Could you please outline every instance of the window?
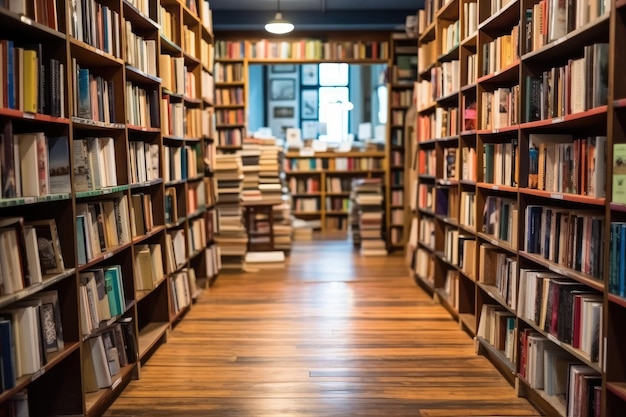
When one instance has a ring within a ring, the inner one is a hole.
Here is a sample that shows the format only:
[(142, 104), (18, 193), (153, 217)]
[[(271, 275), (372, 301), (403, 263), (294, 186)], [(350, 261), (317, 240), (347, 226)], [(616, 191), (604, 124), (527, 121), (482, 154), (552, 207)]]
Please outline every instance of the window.
[(349, 65), (344, 63), (323, 63), (319, 65), (319, 121), (326, 124), (326, 130), (325, 134), (320, 135), (320, 140), (338, 142), (347, 140), (349, 127), (349, 118), (348, 113), (353, 107), (350, 101), (349, 86)]

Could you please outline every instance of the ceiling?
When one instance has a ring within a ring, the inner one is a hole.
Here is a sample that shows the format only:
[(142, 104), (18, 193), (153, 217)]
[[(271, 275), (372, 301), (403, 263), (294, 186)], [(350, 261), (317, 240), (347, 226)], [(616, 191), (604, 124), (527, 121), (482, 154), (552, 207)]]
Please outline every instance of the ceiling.
[(210, 0), (210, 4), (213, 11), (214, 31), (218, 32), (237, 31), (263, 31), (264, 24), (273, 18), (280, 1), (280, 9), (284, 18), (294, 23), (297, 31), (354, 30), (374, 30), (378, 31), (403, 30), (406, 16), (416, 14), (418, 9), (423, 8), (424, 0)]

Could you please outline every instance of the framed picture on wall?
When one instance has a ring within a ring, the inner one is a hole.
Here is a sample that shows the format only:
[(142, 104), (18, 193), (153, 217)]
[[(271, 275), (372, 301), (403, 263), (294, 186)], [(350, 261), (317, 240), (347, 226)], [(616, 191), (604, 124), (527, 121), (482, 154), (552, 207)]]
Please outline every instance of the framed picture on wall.
[(280, 64), (278, 65), (272, 65), (272, 73), (294, 73), (296, 70), (296, 66), (293, 64)]
[(277, 106), (273, 107), (273, 117), (276, 118), (293, 118), (294, 116), (294, 107), (290, 106)]
[(301, 84), (304, 86), (317, 86), (319, 82), (318, 77), (318, 64), (305, 64), (301, 66)]
[(301, 91), (301, 119), (318, 119), (318, 89), (306, 89)]
[(283, 79), (277, 78), (270, 80), (270, 96), (271, 100), (278, 101), (295, 100), (295, 79)]

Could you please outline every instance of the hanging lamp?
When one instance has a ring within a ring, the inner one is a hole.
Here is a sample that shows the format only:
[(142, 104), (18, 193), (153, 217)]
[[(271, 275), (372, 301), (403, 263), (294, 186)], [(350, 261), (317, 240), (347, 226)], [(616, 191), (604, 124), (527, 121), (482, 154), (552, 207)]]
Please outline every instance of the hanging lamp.
[(277, 0), (277, 10), (275, 15), (273, 19), (268, 22), (265, 26), (265, 30), (270, 33), (275, 34), (285, 34), (290, 32), (294, 29), (294, 25), (282, 17), (282, 13), (280, 11), (280, 0)]

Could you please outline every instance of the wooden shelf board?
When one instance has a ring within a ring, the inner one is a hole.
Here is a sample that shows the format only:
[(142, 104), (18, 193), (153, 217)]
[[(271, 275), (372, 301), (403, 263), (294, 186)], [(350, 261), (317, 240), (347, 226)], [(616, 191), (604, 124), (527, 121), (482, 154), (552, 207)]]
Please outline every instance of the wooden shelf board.
[(444, 288), (434, 288), (433, 295), (434, 301), (440, 303), (450, 314), (454, 320), (459, 320), (458, 314), (458, 310), (453, 306), (449, 298), (449, 295), (445, 292)]
[(139, 69), (127, 63), (125, 64), (127, 78), (131, 81), (136, 81), (146, 83), (160, 84), (163, 81), (158, 76), (150, 74)]
[(459, 0), (450, 0), (442, 6), (436, 13), (435, 18), (441, 20), (454, 21), (459, 19)]
[(164, 225), (160, 225), (158, 226), (154, 226), (154, 228), (146, 234), (138, 236), (133, 238), (132, 243), (133, 241), (133, 245), (139, 244), (148, 239), (156, 235), (162, 231), (166, 229)]
[(127, 124), (129, 125), (126, 125), (127, 129), (133, 133), (160, 133), (161, 129), (160, 128), (148, 127), (133, 125)]
[(461, 179), (460, 181), (459, 179), (459, 184), (462, 185), (475, 187), (477, 183), (473, 180), (467, 180)]
[(519, 125), (512, 125), (514, 126), (499, 127), (501, 128), (491, 129), (481, 129), (476, 132), (480, 135), (489, 135), (506, 134), (510, 133), (515, 132), (519, 129)]
[(432, 19), (434, 20), (424, 28), (424, 31), (418, 35), (418, 44), (420, 45), (426, 43), (431, 40), (435, 38), (436, 19)]
[(124, 130), (126, 127), (126, 125), (121, 123), (112, 123), (88, 119), (75, 116), (72, 116), (71, 120), (74, 128), (79, 128), (85, 130)]
[(139, 304), (139, 302), (150, 294), (163, 283), (167, 279), (167, 275), (163, 275), (162, 277), (158, 278), (158, 279), (154, 284), (152, 289), (139, 290), (135, 290), (135, 298), (137, 303)]
[(137, 8), (127, 0), (123, 0), (124, 18), (132, 22), (134, 27), (139, 28), (143, 30), (158, 30), (162, 27), (158, 23), (154, 21), (148, 16), (143, 13)]
[(587, 128), (592, 125), (602, 125), (604, 119), (604, 123), (607, 116), (607, 106), (603, 105), (586, 111), (555, 118), (523, 123), (520, 126), (521, 129), (529, 129), (548, 128), (552, 127), (560, 129), (567, 128), (573, 128), (580, 127)]
[(434, 283), (430, 282), (426, 277), (423, 277), (417, 273), (414, 272), (414, 278), (415, 280), (421, 282), (419, 283), (431, 292), (434, 292)]
[(10, 117), (13, 118), (39, 122), (65, 125), (69, 125), (70, 121), (70, 118), (54, 117), (49, 115), (38, 113), (34, 113), (24, 112), (20, 110), (12, 109), (8, 108), (0, 107), (0, 116)]
[(325, 213), (326, 215), (341, 216), (347, 216), (349, 213), (347, 211), (337, 210), (326, 210)]
[(446, 103), (454, 101), (454, 102), (458, 102), (459, 98), (459, 91), (461, 90), (457, 90), (452, 92), (445, 95), (441, 96), (436, 99), (436, 103), (439, 105), (443, 105)]
[(491, 14), (491, 16), (482, 22), (479, 22), (478, 29), (480, 32), (486, 31), (497, 30), (509, 27), (509, 28), (518, 23), (520, 19), (519, 12), (519, 1), (510, 1), (508, 3), (495, 13)]
[(430, 147), (428, 148), (435, 147), (433, 146), (437, 143), (437, 139), (436, 138), (432, 138), (430, 139), (422, 140), (417, 142), (417, 144), (421, 147)]
[(131, 242), (126, 243), (113, 248), (107, 248), (107, 251), (100, 254), (96, 256), (83, 265), (79, 265), (78, 268), (79, 271), (84, 271), (92, 267), (101, 262), (106, 260), (127, 249), (131, 247)]
[(6, 199), (0, 199), (0, 208), (12, 207), (26, 205), (55, 201), (70, 200), (71, 198), (71, 194), (67, 194), (53, 194), (45, 196), (37, 197), (22, 197)]
[(423, 249), (429, 252), (434, 253), (434, 247), (422, 241), (418, 241), (418, 245)]
[[(36, 36), (52, 38), (65, 41), (66, 39), (66, 35), (45, 25), (41, 24), (26, 16), (12, 12), (6, 8), (0, 8), (0, 16), (2, 17), (4, 29), (9, 33), (13, 30), (20, 31), (34, 31)], [(19, 33), (15, 35), (19, 38)]]
[(460, 136), (470, 136), (475, 135), (477, 134), (477, 130), (475, 129), (471, 130), (464, 130), (460, 132)]
[(437, 106), (437, 102), (435, 101), (432, 102), (418, 109), (418, 113), (429, 113), (434, 112)]
[(472, 46), (475, 47), (477, 42), (478, 34), (478, 29), (471, 34), (469, 34), (466, 38), (461, 41), (461, 47), (468, 47)]
[(608, 33), (610, 12), (606, 14), (569, 33), (564, 36), (549, 43), (534, 51), (527, 53), (522, 56), (522, 61), (545, 61), (557, 59), (561, 57), (568, 57), (575, 56), (580, 49), (580, 44), (585, 45), (597, 42), (601, 42), (604, 37), (607, 42), (609, 38), (604, 36)]
[(626, 308), (626, 298), (620, 296), (616, 294), (610, 293), (608, 295), (608, 301), (618, 305), (621, 307)]
[(471, 333), (469, 334), (475, 335), (476, 333), (476, 325), (475, 321), (476, 319), (474, 314), (466, 313), (460, 313), (459, 316), (460, 323)]
[(52, 274), (44, 275), (41, 283), (32, 285), (11, 294), (3, 294), (0, 298), (0, 308), (7, 306), (15, 302), (30, 296), (51, 286), (75, 274), (76, 270), (75, 268), (70, 268), (59, 274)]
[(129, 189), (134, 189), (145, 188), (149, 187), (163, 183), (163, 179), (161, 178), (156, 178), (156, 179), (143, 182), (129, 184)]
[(548, 260), (537, 254), (533, 254), (520, 250), (519, 255), (540, 265), (545, 267), (551, 271), (572, 279), (600, 292), (604, 292), (604, 283), (599, 279), (575, 270), (567, 268)]
[(437, 59), (438, 62), (446, 62), (450, 61), (457, 60), (459, 59), (460, 49), (460, 44), (456, 44), (448, 51), (440, 55)]
[(476, 236), (492, 245), (511, 253), (516, 255), (517, 251), (509, 242), (501, 240), (494, 236), (482, 232), (478, 232)]
[(442, 215), (435, 215), (435, 218), (449, 225), (454, 227), (458, 227), (458, 220), (454, 218)]
[(139, 355), (140, 361), (144, 356), (157, 342), (168, 330), (170, 325), (166, 322), (154, 322), (147, 324), (144, 328), (140, 330), (138, 335)]
[(475, 227), (472, 227), (459, 223), (458, 226), (460, 229), (467, 233), (472, 234), (476, 234), (476, 230)]
[(514, 84), (517, 84), (519, 80), (519, 66), (521, 61), (518, 59), (506, 66), (500, 69), (495, 71), (494, 73), (479, 77), (477, 80), (477, 84), (485, 84), (489, 83), (494, 84), (500, 84), (510, 82), (514, 82)]
[(168, 52), (178, 53), (182, 53), (182, 48), (172, 40), (168, 38), (162, 33), (160, 33), (161, 45), (162, 49), (163, 49)]
[(469, 90), (476, 89), (477, 85), (476, 81), (472, 83), (468, 84), (461, 87), (461, 93), (465, 93), (469, 91)]
[(436, 182), (437, 185), (444, 186), (457, 186), (459, 183), (459, 181), (455, 179), (437, 179)]
[(611, 382), (607, 381), (606, 386), (608, 391), (609, 391), (619, 397), (622, 401), (626, 401), (626, 382)]
[(113, 381), (111, 387), (102, 389), (96, 392), (86, 393), (84, 394), (85, 398), (86, 415), (90, 415), (97, 409), (104, 406), (108, 401), (114, 398), (117, 391), (121, 389), (125, 380), (129, 382), (131, 373), (135, 370), (136, 365), (134, 362), (133, 364), (123, 367), (116, 376), (112, 377)]
[(622, 98), (614, 101), (614, 107), (617, 108), (625, 108), (626, 106), (626, 98)]
[(433, 60), (433, 62), (421, 70), (418, 70), (418, 79), (423, 79), (425, 78), (430, 79), (430, 73), (432, 69), (436, 66), (437, 62)]
[(418, 179), (421, 180), (431, 181), (435, 181), (436, 177), (435, 175), (421, 174), (419, 176), (418, 174)]
[(111, 54), (88, 44), (73, 37), (69, 37), (70, 47), (72, 50), (72, 56), (77, 56), (79, 65), (88, 67), (93, 66), (109, 66), (116, 65), (122, 67), (124, 63), (121, 58), (118, 58)]
[(507, 374), (507, 379), (511, 380), (515, 377), (516, 373), (515, 365), (505, 356), (504, 352), (500, 351), (494, 346), (490, 344), (487, 340), (480, 336), (476, 336), (476, 340), (478, 341), (482, 348), (488, 351), (490, 357), (497, 361), (496, 365)]
[(588, 205), (605, 206), (605, 199), (581, 195), (564, 193), (558, 193), (540, 190), (524, 188), (519, 189), (520, 194), (524, 194), (555, 200), (560, 200), (584, 204)]
[(517, 317), (516, 311), (510, 306), (507, 303), (503, 296), (498, 292), (498, 288), (494, 285), (488, 285), (481, 282), (477, 282), (478, 287), (490, 297), (494, 300), (500, 305), (509, 311)]
[(518, 193), (518, 187), (514, 187), (510, 186), (494, 184), (482, 182), (477, 182), (476, 185), (479, 188), (495, 191), (514, 193)]
[(553, 408), (553, 414), (555, 415), (564, 417), (567, 413), (566, 404), (562, 403), (557, 397), (553, 396), (548, 396), (544, 390), (539, 390), (531, 388), (529, 383), (518, 372), (517, 376), (520, 384), (523, 384), (524, 388), (532, 392), (549, 406)]

